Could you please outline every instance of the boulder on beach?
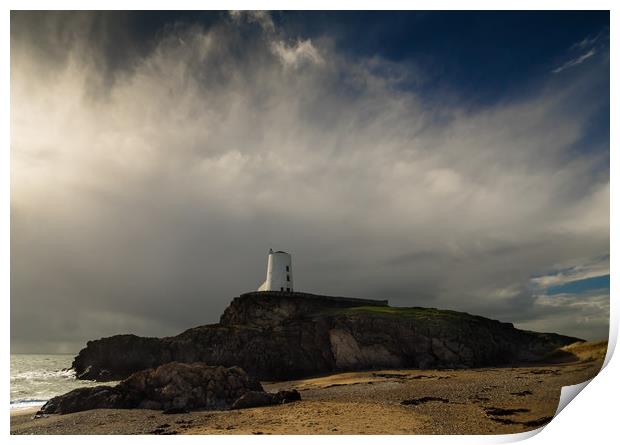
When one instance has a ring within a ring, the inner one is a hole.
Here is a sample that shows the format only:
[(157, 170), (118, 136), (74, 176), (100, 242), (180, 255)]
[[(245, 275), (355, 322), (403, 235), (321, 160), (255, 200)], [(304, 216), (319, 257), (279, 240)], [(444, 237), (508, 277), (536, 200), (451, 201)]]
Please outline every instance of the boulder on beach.
[(63, 414), (99, 408), (120, 409), (140, 408), (169, 411), (206, 410), (223, 410), (285, 403), (300, 399), (298, 391), (283, 391), (273, 394), (265, 392), (260, 383), (239, 367), (210, 366), (203, 363), (185, 363), (171, 362), (158, 367), (137, 372), (115, 386), (101, 386), (77, 389), (63, 395), (52, 398), (40, 409), (39, 414)]

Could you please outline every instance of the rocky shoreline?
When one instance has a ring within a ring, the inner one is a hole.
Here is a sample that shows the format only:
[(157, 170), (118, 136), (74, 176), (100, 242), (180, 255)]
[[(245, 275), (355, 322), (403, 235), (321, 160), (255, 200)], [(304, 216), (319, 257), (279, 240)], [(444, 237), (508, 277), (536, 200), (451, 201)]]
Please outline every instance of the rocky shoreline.
[(562, 348), (544, 364), (514, 367), (439, 370), (393, 369), (340, 373), (314, 378), (261, 384), (266, 392), (273, 394), (283, 391), (298, 390), (302, 399), (291, 403), (242, 409), (215, 410), (178, 413), (145, 409), (98, 409), (61, 415), (52, 414), (33, 419), (32, 413), (16, 413), (11, 415), (10, 434), (337, 434), (505, 434), (522, 432), (538, 428), (550, 421), (556, 411), (562, 386), (576, 384), (595, 377), (601, 367), (607, 346), (606, 342), (594, 343), (580, 343)]

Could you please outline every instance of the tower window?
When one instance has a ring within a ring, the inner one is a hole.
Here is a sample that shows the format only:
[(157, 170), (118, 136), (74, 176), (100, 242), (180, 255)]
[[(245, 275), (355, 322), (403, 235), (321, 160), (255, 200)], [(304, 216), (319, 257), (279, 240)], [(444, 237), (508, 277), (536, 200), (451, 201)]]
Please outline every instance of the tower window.
[(290, 281), (290, 277), (287, 273), (287, 281), (291, 282)]
[(282, 291), (284, 291), (284, 288), (282, 287), (279, 289)]
[(289, 267), (287, 264), (286, 268), (286, 272), (289, 272)]

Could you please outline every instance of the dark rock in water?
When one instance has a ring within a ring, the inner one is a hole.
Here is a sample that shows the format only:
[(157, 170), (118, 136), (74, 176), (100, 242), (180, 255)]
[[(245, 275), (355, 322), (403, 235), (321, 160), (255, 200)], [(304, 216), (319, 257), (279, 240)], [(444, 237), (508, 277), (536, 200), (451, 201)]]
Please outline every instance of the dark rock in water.
[(113, 408), (120, 409), (137, 408), (163, 410), (167, 413), (182, 413), (198, 409), (228, 409), (233, 406), (244, 407), (237, 402), (249, 394), (254, 406), (269, 405), (299, 400), (299, 393), (287, 391), (274, 394), (266, 393), (259, 382), (238, 367), (209, 366), (202, 363), (191, 364), (171, 362), (154, 369), (150, 369), (137, 372), (114, 387), (104, 386), (76, 389), (64, 395), (53, 398), (42, 407), (38, 414), (62, 414), (100, 408)]
[(89, 342), (74, 360), (72, 367), (79, 378), (106, 381), (123, 379), (137, 371), (173, 361), (186, 363), (203, 362), (212, 365), (239, 366), (256, 378), (268, 380), (284, 380), (337, 371), (389, 368), (464, 368), (513, 364), (539, 360), (558, 348), (582, 340), (572, 337), (519, 330), (511, 324), (459, 312), (429, 308), (392, 308), (383, 300), (364, 300), (285, 292), (252, 292), (234, 299), (221, 317), (220, 323), (192, 328), (174, 337), (159, 338), (144, 338), (131, 335), (119, 335)]

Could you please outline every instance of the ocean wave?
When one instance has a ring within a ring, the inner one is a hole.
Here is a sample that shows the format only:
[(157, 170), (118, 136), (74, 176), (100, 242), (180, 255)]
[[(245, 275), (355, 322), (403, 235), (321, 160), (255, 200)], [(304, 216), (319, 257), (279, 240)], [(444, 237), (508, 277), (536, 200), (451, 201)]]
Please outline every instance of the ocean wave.
[(47, 402), (47, 399), (38, 399), (26, 398), (24, 399), (16, 399), (10, 401), (10, 409), (13, 410), (25, 409), (35, 407), (41, 406)]
[(74, 371), (70, 369), (72, 357), (71, 355), (43, 355), (11, 354), (10, 403), (11, 410), (37, 407), (54, 397), (68, 392), (77, 388), (93, 386), (97, 383), (77, 379)]
[(63, 370), (52, 371), (48, 370), (41, 370), (27, 371), (16, 374), (11, 376), (11, 382), (26, 381), (36, 381), (34, 380), (43, 381), (47, 380), (68, 379), (75, 379), (75, 371), (70, 369), (65, 369)]

